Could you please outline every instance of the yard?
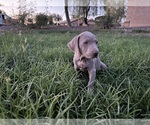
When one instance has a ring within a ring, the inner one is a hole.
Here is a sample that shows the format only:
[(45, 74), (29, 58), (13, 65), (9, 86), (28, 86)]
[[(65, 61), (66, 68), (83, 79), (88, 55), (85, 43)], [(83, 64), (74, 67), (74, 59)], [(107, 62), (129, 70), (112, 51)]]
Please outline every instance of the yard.
[(109, 67), (106, 71), (98, 72), (96, 77), (94, 94), (89, 96), (86, 85), (88, 78), (84, 73), (82, 78), (79, 78), (77, 74), (74, 70), (72, 61), (73, 53), (67, 48), (67, 44), (73, 37), (79, 33), (79, 31), (50, 31), (38, 30), (33, 32), (19, 33), (8, 33), (0, 35), (0, 118), (26, 118), (28, 119), (48, 117), (53, 118), (78, 118), (82, 119), (91, 118), (99, 119), (108, 118), (150, 118), (150, 38), (138, 35), (139, 36), (133, 36), (122, 34), (117, 32), (101, 31), (92, 31), (97, 37), (99, 41), (100, 55), (102, 61), (106, 63)]

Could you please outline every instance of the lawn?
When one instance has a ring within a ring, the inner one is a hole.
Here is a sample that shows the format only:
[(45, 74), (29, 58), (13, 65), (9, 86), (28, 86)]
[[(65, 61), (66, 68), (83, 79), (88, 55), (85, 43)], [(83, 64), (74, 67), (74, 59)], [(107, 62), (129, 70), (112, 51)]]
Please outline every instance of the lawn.
[(66, 31), (58, 32), (46, 31), (38, 30), (40, 31), (29, 32), (20, 34), (14, 33), (7, 33), (0, 36), (0, 118), (28, 118), (28, 119), (49, 117), (52, 118), (81, 118), (79, 119), (94, 118), (100, 119), (105, 118), (150, 118), (150, 38), (141, 36), (133, 36), (122, 34), (117, 32), (95, 31), (93, 32), (97, 37), (99, 41), (100, 56), (102, 61), (106, 63), (109, 67), (106, 71), (98, 72), (96, 76), (94, 94), (90, 96), (87, 91), (87, 87), (88, 77), (84, 73), (82, 78), (79, 78), (77, 74), (74, 70), (72, 60), (73, 54), (67, 47), (67, 43), (80, 32), (64, 32)]

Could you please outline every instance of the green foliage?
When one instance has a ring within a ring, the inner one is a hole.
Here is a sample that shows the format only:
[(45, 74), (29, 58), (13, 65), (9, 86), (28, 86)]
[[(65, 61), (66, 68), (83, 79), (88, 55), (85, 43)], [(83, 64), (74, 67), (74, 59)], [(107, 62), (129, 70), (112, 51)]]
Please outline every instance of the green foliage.
[(48, 16), (44, 14), (40, 13), (41, 14), (36, 15), (36, 18), (35, 16), (37, 26), (40, 26), (38, 27), (42, 26), (47, 25), (48, 21)]
[(25, 24), (26, 17), (28, 16), (28, 13), (24, 12), (25, 13), (20, 14), (18, 19), (20, 24), (23, 25)]
[(98, 25), (102, 27), (103, 26), (105, 28), (109, 29), (114, 26), (120, 26), (121, 19), (124, 17), (126, 8), (125, 1), (126, 0), (119, 0), (113, 1), (115, 0), (105, 0), (104, 2), (105, 6), (103, 8), (105, 12), (105, 15), (101, 17), (102, 16), (100, 16), (95, 19)]
[(113, 23), (112, 25), (113, 17), (109, 15), (106, 16), (104, 16), (96, 17), (95, 20), (97, 25), (102, 28), (107, 28), (108, 30), (111, 26), (112, 28)]
[(54, 14), (56, 13), (52, 14), (52, 18), (56, 21), (61, 21), (62, 19), (62, 17), (58, 14)]
[(35, 6), (34, 8), (35, 2), (36, 1), (28, 3), (27, 2), (26, 0), (18, 0), (19, 7), (18, 5), (19, 13), (18, 17), (19, 15), (18, 19), (20, 24), (24, 26), (26, 23), (28, 25), (29, 22), (30, 24), (34, 22), (30, 20), (33, 20), (33, 14), (35, 11)]
[(18, 6), (19, 11), (19, 15), (18, 19), (20, 24), (23, 25), (25, 24), (26, 17), (29, 15), (28, 10), (27, 12), (26, 0), (18, 0), (19, 8)]
[(136, 36), (128, 36), (123, 34), (111, 32), (94, 32), (99, 41), (100, 55), (102, 61), (108, 64), (109, 68), (105, 71), (98, 72), (96, 77), (94, 94), (90, 96), (87, 90), (87, 84), (88, 78), (84, 73), (80, 79), (72, 66), (73, 53), (67, 48), (67, 44), (78, 32), (69, 32), (35, 31), (21, 34), (15, 34), (7, 33), (0, 36), (0, 89), (0, 118), (4, 119), (15, 118), (23, 118), (27, 119), (42, 118), (78, 118), (84, 119), (85, 118), (101, 119), (106, 118), (110, 119), (113, 118), (115, 119), (120, 118), (124, 119), (129, 118), (129, 119), (138, 118), (150, 118), (150, 76), (150, 43), (148, 37)]

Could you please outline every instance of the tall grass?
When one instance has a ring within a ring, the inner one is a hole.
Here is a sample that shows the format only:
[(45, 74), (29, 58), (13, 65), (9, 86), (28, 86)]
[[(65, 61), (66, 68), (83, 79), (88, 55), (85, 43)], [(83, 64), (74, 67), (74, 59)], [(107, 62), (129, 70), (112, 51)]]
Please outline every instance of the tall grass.
[(98, 72), (96, 77), (94, 93), (93, 95), (89, 95), (87, 91), (87, 85), (88, 77), (84, 73), (82, 78), (79, 78), (73, 68), (72, 61), (73, 53), (67, 48), (67, 44), (78, 32), (59, 32), (37, 31), (36, 32), (20, 34), (10, 33), (0, 36), (0, 110), (0, 118), (29, 118), (27, 119), (48, 117), (53, 118), (150, 118), (150, 43), (148, 37), (136, 36), (129, 36), (117, 33), (103, 32), (94, 32), (99, 41), (100, 54), (101, 60), (105, 62), (109, 67), (106, 71)]

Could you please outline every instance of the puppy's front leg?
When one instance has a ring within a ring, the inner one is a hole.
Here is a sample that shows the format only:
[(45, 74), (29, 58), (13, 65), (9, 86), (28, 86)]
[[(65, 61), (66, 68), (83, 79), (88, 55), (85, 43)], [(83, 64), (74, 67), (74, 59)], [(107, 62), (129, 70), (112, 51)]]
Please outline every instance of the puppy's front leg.
[(101, 64), (101, 66), (100, 66), (102, 70), (106, 70), (107, 68), (106, 63), (105, 65), (102, 61)]
[(92, 92), (94, 88), (94, 83), (96, 75), (96, 69), (94, 68), (90, 69), (88, 71), (89, 76), (88, 89), (89, 92)]
[(78, 71), (77, 60), (75, 56), (74, 55), (73, 62), (75, 71)]

